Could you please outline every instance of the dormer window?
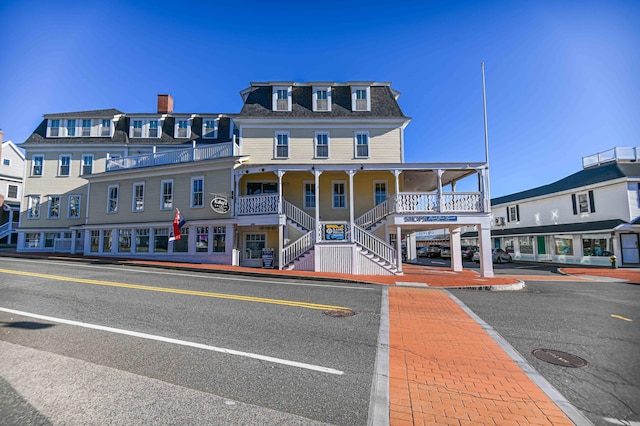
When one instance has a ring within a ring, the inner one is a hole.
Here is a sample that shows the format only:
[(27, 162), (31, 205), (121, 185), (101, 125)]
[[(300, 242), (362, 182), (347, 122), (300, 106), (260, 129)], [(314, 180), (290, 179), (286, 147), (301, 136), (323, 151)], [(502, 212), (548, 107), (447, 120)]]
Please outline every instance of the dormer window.
[(156, 138), (160, 137), (160, 131), (159, 120), (139, 119), (131, 119), (130, 125), (129, 138)]
[(214, 119), (205, 118), (203, 121), (203, 128), (202, 130), (203, 138), (210, 138), (214, 139), (217, 138), (218, 126), (218, 120)]
[(358, 86), (352, 86), (352, 111), (370, 111), (370, 87)]
[(58, 137), (60, 134), (60, 121), (59, 119), (55, 119), (53, 120), (49, 120), (49, 136), (52, 137)]
[(272, 95), (272, 103), (274, 111), (291, 111), (291, 99), (292, 91), (291, 87), (275, 86), (274, 85)]
[(178, 119), (176, 120), (175, 129), (175, 133), (174, 133), (176, 138), (189, 138), (191, 134), (191, 120), (185, 119)]
[(83, 119), (82, 122), (81, 135), (84, 137), (92, 136), (91, 135), (92, 119)]
[(313, 111), (331, 111), (331, 87), (313, 87)]
[(105, 137), (110, 137), (111, 135), (111, 120), (109, 119), (104, 119), (100, 120), (100, 136)]
[(66, 128), (67, 132), (67, 136), (71, 137), (75, 137), (76, 135), (76, 120), (67, 120)]

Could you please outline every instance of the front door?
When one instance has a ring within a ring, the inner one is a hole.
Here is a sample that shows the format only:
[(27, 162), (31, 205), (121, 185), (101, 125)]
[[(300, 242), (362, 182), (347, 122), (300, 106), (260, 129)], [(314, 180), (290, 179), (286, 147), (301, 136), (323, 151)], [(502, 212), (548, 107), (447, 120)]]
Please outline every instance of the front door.
[(625, 264), (636, 263), (640, 263), (640, 256), (638, 240), (638, 234), (620, 234), (621, 239), (622, 259), (621, 263)]
[(537, 254), (539, 255), (546, 256), (546, 252), (545, 237), (543, 236), (538, 236), (537, 239)]

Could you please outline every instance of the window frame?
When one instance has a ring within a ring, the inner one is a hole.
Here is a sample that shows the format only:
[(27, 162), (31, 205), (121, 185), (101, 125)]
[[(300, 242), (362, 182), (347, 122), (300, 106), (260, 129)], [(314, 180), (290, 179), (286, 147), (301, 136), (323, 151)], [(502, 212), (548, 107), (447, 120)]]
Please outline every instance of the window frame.
[[(111, 119), (100, 119), (100, 121), (98, 125), (98, 135), (101, 137), (111, 137), (113, 132), (112, 133), (113, 120)], [(107, 135), (103, 134), (105, 133), (105, 128), (109, 129), (108, 130), (108, 134)], [(108, 126), (105, 126), (105, 122), (108, 122)]]
[[(174, 201), (174, 179), (167, 179), (165, 180), (161, 180), (160, 187), (160, 210), (172, 210), (174, 204), (173, 199)], [(165, 194), (165, 184), (168, 184), (171, 190), (170, 194)], [(170, 198), (170, 202), (168, 206), (165, 202), (165, 196), (169, 195)]]
[[(142, 139), (146, 138), (151, 139), (156, 139), (161, 137), (162, 133), (162, 121), (159, 117), (158, 119), (147, 118), (131, 117), (129, 125), (129, 138), (134, 139)], [(155, 136), (151, 136), (151, 123), (153, 122), (157, 123), (157, 129), (155, 126), (152, 130), (157, 130), (158, 134)], [(135, 126), (137, 122), (140, 122), (140, 136), (134, 136), (134, 130), (138, 128)]]
[[(337, 210), (343, 210), (348, 208), (347, 201), (347, 185), (346, 180), (331, 180), (332, 196), (332, 209)], [(343, 185), (343, 192), (341, 195), (336, 193), (336, 185)], [(340, 206), (336, 206), (336, 196), (340, 197), (343, 201), (344, 205)]]
[[(211, 226), (211, 233), (210, 240), (211, 250), (212, 254), (216, 255), (225, 254), (227, 245), (226, 244), (226, 238), (227, 230), (226, 226), (217, 226), (213, 225), (215, 226)], [(216, 243), (222, 241), (222, 250), (219, 250), (220, 246)]]
[[(189, 138), (191, 137), (191, 133), (192, 121), (190, 118), (185, 119), (183, 118), (176, 118), (175, 120), (174, 131), (174, 138), (185, 139), (185, 138)], [(185, 136), (179, 136), (179, 133), (180, 129), (185, 129)], [(179, 126), (182, 122), (186, 123), (186, 127), (183, 128)]]
[(589, 198), (589, 196), (587, 192), (581, 192), (576, 194), (577, 208), (578, 214), (590, 213)]
[[(82, 196), (79, 194), (71, 194), (68, 196), (67, 209), (67, 219), (80, 219), (81, 217), (81, 202)], [(72, 200), (76, 197), (78, 201), (77, 204), (77, 214), (73, 217), (71, 213), (72, 211)]]
[[(274, 159), (286, 159), (290, 158), (290, 131), (275, 131), (274, 134)], [(286, 146), (286, 156), (278, 156), (278, 148), (281, 148), (282, 146)], [(279, 136), (286, 136), (286, 145), (279, 145), (280, 140)]]
[[(40, 219), (41, 215), (41, 199), (42, 199), (41, 195), (27, 195), (27, 219), (36, 219), (34, 220)], [(33, 213), (35, 209), (35, 215)], [(36, 203), (34, 207), (34, 202)]]
[[(18, 185), (14, 185), (10, 183), (8, 183), (7, 186), (7, 198), (10, 199), (19, 199), (19, 192), (20, 186)], [(15, 194), (13, 197), (12, 194), (12, 189), (15, 189)]]
[[(263, 248), (267, 248), (267, 234), (264, 232), (252, 232), (244, 234), (243, 243), (244, 247), (245, 260), (257, 260), (261, 259), (262, 254), (260, 253), (257, 258), (251, 255), (247, 255), (247, 243), (254, 242), (263, 243)], [(263, 237), (260, 239), (256, 239), (249, 241), (249, 236), (256, 237)], [(254, 252), (251, 250), (251, 254)]]
[[(272, 111), (292, 111), (292, 86), (272, 86)], [(279, 96), (282, 91), (286, 91), (287, 97), (287, 109), (282, 109), (278, 108), (278, 99), (283, 100)]]
[[(388, 198), (389, 194), (388, 189), (388, 180), (374, 180), (373, 183), (373, 197), (374, 207), (385, 202)], [(379, 185), (380, 184), (384, 184), (384, 192), (385, 196), (384, 199), (379, 202), (378, 203), (378, 198), (377, 185)]]
[[(315, 209), (316, 204), (316, 194), (315, 181), (303, 181), (303, 210), (310, 210)], [(310, 194), (307, 194), (307, 186), (310, 185), (313, 187), (313, 191), (312, 198), (308, 198)], [(313, 200), (312, 202), (309, 200)]]
[[(80, 134), (81, 137), (92, 137), (93, 121), (92, 119), (81, 119)], [(86, 129), (88, 129), (88, 134), (84, 134)], [(88, 126), (84, 126), (86, 125), (88, 121)]]
[[(371, 105), (370, 86), (351, 86), (352, 111), (371, 111)], [(366, 103), (366, 109), (357, 108), (358, 100), (362, 100), (362, 98), (358, 99), (359, 92), (364, 92)]]
[(77, 137), (78, 135), (77, 127), (78, 125), (78, 120), (74, 119), (66, 119), (68, 120), (64, 120), (65, 124), (64, 128), (65, 130), (65, 135), (68, 137)]
[[(326, 131), (316, 131), (314, 134), (314, 158), (319, 159), (326, 159), (330, 158), (330, 132)], [(318, 155), (318, 148), (322, 146), (326, 146), (326, 156), (322, 156)], [(323, 136), (326, 137), (326, 145), (319, 145), (319, 136)]]
[[(218, 137), (219, 123), (219, 118), (216, 118), (204, 117), (202, 123), (202, 135), (203, 139), (217, 139)], [(213, 136), (208, 136), (208, 131), (209, 127), (207, 127), (207, 122), (213, 122), (214, 127), (213, 128)]]
[(508, 206), (507, 207), (507, 222), (519, 222), (520, 220), (519, 209), (519, 205), (510, 205)]
[[(61, 133), (60, 131), (61, 125), (61, 121), (63, 120), (57, 119), (48, 119), (47, 122), (47, 137), (61, 137)], [(55, 135), (54, 132), (54, 128), (55, 130)], [(55, 126), (53, 125), (56, 124)]]
[[(134, 182), (132, 185), (132, 212), (135, 213), (144, 211), (145, 198), (145, 182)], [(142, 188), (141, 201), (141, 206), (142, 207), (138, 208), (138, 197), (137, 188)]]
[[(355, 131), (354, 134), (354, 158), (370, 158), (370, 131)], [(363, 156), (364, 155), (359, 155), (358, 148), (361, 146), (366, 146), (367, 150), (367, 155)], [(359, 144), (359, 136), (365, 136), (367, 144)]]
[[(312, 110), (315, 112), (331, 112), (332, 97), (331, 90), (331, 86), (312, 86)], [(318, 96), (318, 92), (326, 92), (327, 109), (320, 109), (318, 106), (318, 100), (322, 100)]]
[[(61, 154), (59, 155), (58, 168), (58, 172), (57, 176), (60, 177), (68, 177), (71, 175), (71, 171), (72, 155), (70, 154)], [(63, 174), (63, 167), (69, 167), (66, 173), (67, 174)], [(63, 159), (68, 159), (68, 165), (66, 166), (63, 163)]]
[[(119, 194), (119, 184), (114, 185), (109, 185), (107, 188), (107, 199), (106, 214), (118, 214)], [(111, 192), (115, 189), (115, 193)]]
[[(93, 174), (94, 155), (92, 154), (84, 154), (82, 155), (81, 164), (81, 176), (84, 175), (89, 175)], [(88, 166), (91, 170), (87, 173), (85, 173), (85, 171)], [(90, 164), (87, 165), (86, 159), (90, 159)]]
[[(60, 219), (61, 217), (60, 211), (61, 203), (61, 196), (59, 195), (49, 195), (48, 197), (47, 218), (48, 219)], [(53, 201), (55, 199), (57, 199), (57, 215), (52, 215), (52, 211), (54, 206)]]
[(2, 159), (3, 163), (2, 162), (3, 166), (11, 166), (11, 159), (7, 158)]
[[(34, 155), (32, 156), (31, 165), (31, 175), (32, 177), (39, 176), (43, 176), (44, 168), (44, 155), (38, 154), (39, 155)], [(36, 173), (36, 159), (40, 159), (40, 164), (38, 165), (40, 169), (39, 173)]]
[[(196, 176), (191, 178), (190, 191), (190, 208), (204, 208), (205, 203), (204, 202), (204, 185), (205, 183), (204, 176)], [(196, 192), (193, 184), (197, 181), (201, 181), (200, 196), (200, 204), (196, 204), (195, 201)]]

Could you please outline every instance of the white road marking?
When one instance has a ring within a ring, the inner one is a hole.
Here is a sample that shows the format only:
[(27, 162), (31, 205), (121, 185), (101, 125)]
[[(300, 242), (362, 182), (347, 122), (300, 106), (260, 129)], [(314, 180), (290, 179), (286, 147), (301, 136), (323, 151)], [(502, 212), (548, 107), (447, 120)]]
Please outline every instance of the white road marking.
[(294, 367), (306, 369), (336, 375), (344, 375), (343, 371), (325, 367), (304, 363), (277, 358), (263, 355), (240, 351), (181, 340), (121, 329), (92, 324), (42, 315), (31, 313), (0, 307), (0, 311), (8, 313), (47, 321), (103, 331), (168, 343), (212, 351), (226, 354), (239, 356)]
[(610, 418), (603, 417), (603, 418), (606, 422), (611, 423), (616, 425), (631, 426), (640, 426), (640, 421), (635, 421), (625, 420)]
[[(298, 286), (318, 287), (329, 288), (351, 289), (360, 290), (375, 291), (376, 287), (361, 287), (334, 285), (290, 282), (275, 280), (265, 280), (254, 278), (238, 278), (225, 276), (224, 280), (245, 282), (274, 284)], [(206, 277), (207, 271), (203, 271), (200, 275), (187, 273), (154, 271), (144, 270), (147, 268), (131, 268), (112, 266), (84, 265), (85, 264), (74, 264), (72, 266), (95, 269), (105, 269), (115, 271), (120, 271), (133, 272), (145, 274), (172, 275), (182, 277), (190, 277), (201, 278)], [(42, 263), (41, 260), (12, 259), (12, 261), (31, 263)], [(60, 265), (69, 265), (69, 262), (62, 262), (51, 261), (48, 263), (54, 263)], [(242, 273), (240, 270), (238, 274)]]

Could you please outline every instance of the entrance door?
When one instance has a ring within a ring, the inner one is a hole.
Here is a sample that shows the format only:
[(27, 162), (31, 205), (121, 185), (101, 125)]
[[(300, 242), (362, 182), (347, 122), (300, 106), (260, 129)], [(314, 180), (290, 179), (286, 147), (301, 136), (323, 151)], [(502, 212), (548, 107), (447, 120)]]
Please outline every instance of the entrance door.
[(538, 236), (537, 239), (537, 254), (539, 255), (546, 256), (546, 252), (545, 237), (543, 236)]
[(624, 264), (631, 263), (640, 263), (640, 256), (638, 240), (638, 234), (621, 234), (622, 263)]

